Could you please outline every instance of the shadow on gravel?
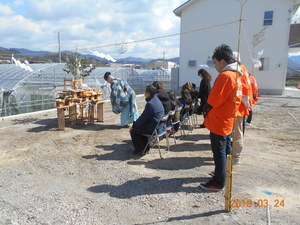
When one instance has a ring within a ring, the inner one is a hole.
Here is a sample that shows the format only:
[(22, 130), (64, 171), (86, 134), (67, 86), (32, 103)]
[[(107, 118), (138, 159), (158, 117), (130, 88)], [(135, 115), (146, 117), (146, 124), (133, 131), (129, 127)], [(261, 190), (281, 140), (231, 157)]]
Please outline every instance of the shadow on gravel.
[[(154, 169), (173, 170), (190, 169), (202, 166), (209, 165), (214, 165), (212, 157), (178, 157), (168, 158), (168, 154), (163, 160), (159, 158), (158, 151), (157, 147), (150, 150), (153, 154), (157, 154), (157, 159), (144, 161), (128, 161), (128, 164), (133, 165), (143, 165), (147, 168)], [(82, 156), (83, 159), (109, 160), (114, 161), (123, 161), (137, 159), (142, 159), (141, 157), (133, 153), (133, 148), (131, 140), (123, 140), (123, 143), (119, 144), (99, 145), (95, 146), (97, 149), (95, 154)], [(210, 150), (210, 144), (204, 144), (182, 143), (177, 145), (169, 152), (192, 151), (202, 151)]]
[(37, 119), (35, 118), (28, 118), (24, 119), (17, 119), (13, 120), (13, 125), (17, 125), (24, 124), (33, 123), (37, 121)]
[(109, 130), (114, 130), (129, 129), (129, 126), (126, 126), (120, 127), (113, 124), (105, 124), (101, 123), (89, 124), (79, 123), (77, 124), (72, 126), (73, 129), (88, 130), (96, 131)]
[(171, 217), (167, 220), (166, 221), (166, 222), (177, 221), (187, 220), (203, 217), (207, 217), (223, 213), (228, 213), (224, 210), (216, 210), (214, 211), (213, 211), (202, 213), (190, 215), (186, 215), (178, 217)]
[(289, 103), (287, 103), (282, 105), (279, 107), (288, 108), (300, 108), (300, 105), (289, 105)]
[(56, 118), (52, 118), (50, 119), (34, 120), (32, 122), (33, 124), (42, 125), (40, 126), (34, 127), (27, 130), (27, 132), (35, 132), (37, 133), (45, 131), (54, 130), (57, 128), (57, 120)]
[[(121, 144), (98, 145), (96, 146), (97, 150), (96, 151), (100, 153), (98, 154), (82, 156), (82, 158), (87, 159), (91, 159), (95, 158), (97, 160), (103, 160), (122, 161), (132, 159), (134, 158), (134, 155), (131, 153), (133, 148), (130, 140), (123, 140), (123, 143)], [(103, 151), (109, 151), (108, 153), (104, 153)]]
[(133, 165), (143, 165), (147, 168), (151, 169), (168, 170), (186, 170), (198, 167), (205, 166), (209, 166), (214, 165), (213, 159), (210, 157), (176, 157), (174, 158), (157, 159), (150, 161), (146, 162), (144, 161), (129, 161), (128, 164)]
[(224, 210), (217, 210), (213, 211), (202, 213), (190, 215), (186, 215), (177, 217), (170, 217), (170, 218), (166, 220), (162, 220), (153, 222), (142, 223), (136, 224), (133, 225), (148, 225), (160, 223), (166, 222), (179, 221), (189, 220), (203, 217), (207, 217), (224, 213), (228, 213)]
[[(155, 194), (170, 193), (181, 193), (179, 192), (188, 193), (198, 193), (207, 192), (199, 187), (199, 183), (207, 181), (207, 178), (180, 178), (164, 179), (160, 179), (160, 177), (154, 177), (150, 178), (141, 178), (136, 180), (132, 180), (128, 181), (123, 184), (118, 186), (112, 185), (98, 185), (90, 187), (87, 190), (94, 193), (108, 193), (112, 197), (118, 198), (125, 199), (138, 196)], [(197, 186), (194, 184), (197, 183)]]
[(170, 140), (171, 146), (171, 150), (169, 151), (177, 152), (194, 151), (210, 151), (211, 153), (211, 145), (209, 144), (201, 143), (201, 144), (194, 142), (193, 143), (189, 142), (179, 143), (177, 141), (177, 145), (172, 145), (172, 140)]
[[(175, 134), (177, 139), (180, 139), (182, 141), (194, 141), (207, 140), (211, 139), (209, 138), (209, 134), (205, 135), (207, 134), (187, 134), (187, 133), (186, 131), (186, 135), (181, 135), (177, 133)], [(169, 138), (172, 139), (172, 137)]]
[[(43, 126), (39, 126), (32, 128), (28, 129), (27, 132), (40, 132), (52, 130), (55, 131), (59, 131), (58, 129), (57, 118), (53, 118), (51, 119), (47, 119), (39, 120), (33, 119), (27, 120), (29, 119), (23, 120), (18, 120), (14, 121), (14, 125), (21, 124), (31, 123), (41, 125)], [(125, 126), (123, 127), (119, 127), (115, 125), (111, 124), (103, 124), (99, 123), (91, 124), (86, 124), (79, 122), (75, 125), (71, 125), (67, 120), (66, 122), (65, 129), (85, 130), (90, 131), (114, 130), (128, 129), (129, 128)]]

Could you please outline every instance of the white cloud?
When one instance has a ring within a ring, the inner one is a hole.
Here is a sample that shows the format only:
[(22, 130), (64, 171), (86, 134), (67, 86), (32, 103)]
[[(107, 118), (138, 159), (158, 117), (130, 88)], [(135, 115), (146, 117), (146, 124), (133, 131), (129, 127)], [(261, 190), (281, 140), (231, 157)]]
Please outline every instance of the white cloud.
[(0, 3), (0, 8), (1, 16), (8, 16), (13, 14), (14, 13), (12, 9), (8, 6), (6, 5), (1, 5)]
[(97, 15), (96, 16), (99, 22), (109, 22), (113, 20), (114, 19), (112, 14), (108, 13), (101, 13)]
[[(56, 51), (57, 47), (57, 33), (60, 32), (62, 49), (69, 50), (74, 50), (76, 46), (80, 49), (108, 44), (124, 42), (127, 40), (140, 40), (177, 33), (179, 32), (180, 19), (174, 15), (173, 10), (186, 0), (130, 0), (91, 0), (87, 1), (77, 0), (61, 0), (57, 1), (49, 0), (14, 0), (4, 6), (0, 4), (0, 34), (2, 38), (1, 45), (7, 48), (15, 47), (19, 48), (21, 47), (33, 50), (41, 50)], [(130, 56), (143, 57), (161, 57), (163, 50), (171, 56), (178, 56), (179, 36), (176, 37), (162, 39), (134, 44), (126, 45), (127, 49), (126, 54), (133, 54)], [(113, 58), (119, 54), (116, 46), (110, 46), (112, 47), (100, 49), (101, 52), (112, 54)]]
[(14, 6), (19, 6), (24, 5), (24, 1), (22, 0), (17, 0), (13, 1), (13, 3)]

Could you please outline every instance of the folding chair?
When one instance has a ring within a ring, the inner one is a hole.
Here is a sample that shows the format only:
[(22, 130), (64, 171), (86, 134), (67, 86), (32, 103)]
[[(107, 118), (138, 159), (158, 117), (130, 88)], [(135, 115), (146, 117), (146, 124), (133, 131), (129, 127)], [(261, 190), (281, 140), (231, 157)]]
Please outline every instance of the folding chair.
[[(172, 131), (171, 135), (172, 134), (174, 139), (175, 145), (177, 144), (176, 141), (176, 135), (175, 135), (181, 128), (181, 124), (180, 117), (179, 115), (179, 120), (173, 121), (172, 122)], [(180, 106), (176, 108), (174, 113), (173, 116), (174, 117), (176, 113), (180, 112), (178, 113), (180, 114), (183, 108), (183, 106)], [(175, 130), (175, 126), (178, 125), (177, 131)]]
[[(172, 120), (176, 112), (176, 110), (172, 110), (171, 112), (170, 110), (168, 114), (169, 116), (166, 122), (166, 129), (167, 133), (166, 135), (170, 136), (174, 133), (173, 124)], [(174, 135), (173, 134), (174, 142), (176, 145), (176, 140)]]
[(181, 135), (183, 134), (185, 137), (185, 131), (183, 126), (187, 126), (189, 131), (191, 131), (190, 128), (190, 122), (189, 113), (190, 105), (186, 104), (183, 108), (181, 112), (180, 119), (181, 123), (180, 127)]
[(189, 112), (188, 116), (189, 116), (190, 125), (191, 123), (190, 131), (192, 131), (195, 126), (196, 128), (197, 122), (196, 114), (194, 113), (195, 111), (196, 104), (194, 101), (190, 106), (188, 113)]
[[(159, 141), (160, 143), (160, 138), (166, 137), (166, 144), (167, 146), (166, 155), (169, 151), (169, 141), (167, 133), (167, 130), (165, 129), (158, 133), (157, 129), (159, 125), (163, 124), (163, 128), (165, 124), (169, 117), (169, 114), (165, 114), (167, 115), (162, 116), (156, 126), (155, 129), (151, 135), (145, 135), (148, 137), (148, 141), (143, 151), (143, 155), (145, 153), (148, 146), (150, 146), (150, 143), (153, 143), (153, 146), (150, 147), (153, 147), (157, 144), (158, 145), (160, 158), (163, 159), (163, 157), (161, 153), (160, 146)], [(155, 143), (154, 141), (155, 139)]]

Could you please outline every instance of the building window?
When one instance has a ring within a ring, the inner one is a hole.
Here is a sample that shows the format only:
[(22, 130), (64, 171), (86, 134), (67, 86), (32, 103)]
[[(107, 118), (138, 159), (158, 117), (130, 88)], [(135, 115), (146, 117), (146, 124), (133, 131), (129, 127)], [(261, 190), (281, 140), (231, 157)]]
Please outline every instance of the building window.
[(208, 59), (207, 62), (207, 64), (209, 68), (213, 68), (214, 67), (214, 63), (213, 60)]
[(259, 67), (259, 70), (262, 71), (268, 71), (269, 69), (269, 58), (260, 58), (261, 63), (261, 67)]
[(196, 65), (196, 60), (189, 60), (188, 62), (188, 66), (191, 67), (195, 67)]
[(273, 21), (273, 11), (265, 11), (264, 14), (264, 20), (263, 24), (264, 26), (268, 26), (272, 25)]

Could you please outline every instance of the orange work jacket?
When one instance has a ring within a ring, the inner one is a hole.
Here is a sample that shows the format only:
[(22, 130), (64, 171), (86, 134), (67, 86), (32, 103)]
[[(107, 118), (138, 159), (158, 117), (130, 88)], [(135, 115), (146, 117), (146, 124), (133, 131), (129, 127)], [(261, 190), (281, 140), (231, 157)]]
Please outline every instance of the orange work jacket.
[(254, 97), (256, 98), (252, 97), (252, 104), (256, 104), (258, 101), (258, 87), (255, 77), (251, 75), (250, 77), (249, 75), (249, 78), (251, 83), (252, 95), (253, 96), (255, 95), (257, 97)]
[(240, 79), (240, 75), (235, 71), (222, 71), (218, 76), (211, 90), (207, 103), (213, 107), (206, 115), (204, 124), (207, 129), (214, 133), (218, 135), (225, 136), (231, 134), (233, 127), (234, 119), (237, 115), (237, 110), (241, 103), (242, 91), (242, 87)]
[[(241, 64), (239, 65), (242, 73), (241, 79), (242, 87), (242, 96), (247, 96), (249, 97), (249, 101), (250, 107), (252, 107), (253, 97), (252, 93), (251, 82), (249, 78), (249, 73), (245, 66)], [(238, 109), (238, 113), (237, 111), (238, 116), (242, 117), (250, 115), (249, 114), (249, 109), (242, 103), (241, 103), (239, 108)]]

